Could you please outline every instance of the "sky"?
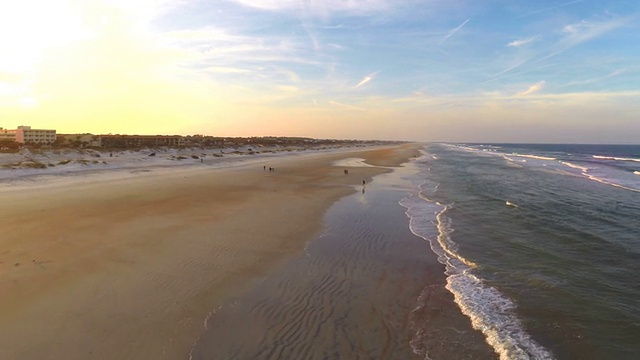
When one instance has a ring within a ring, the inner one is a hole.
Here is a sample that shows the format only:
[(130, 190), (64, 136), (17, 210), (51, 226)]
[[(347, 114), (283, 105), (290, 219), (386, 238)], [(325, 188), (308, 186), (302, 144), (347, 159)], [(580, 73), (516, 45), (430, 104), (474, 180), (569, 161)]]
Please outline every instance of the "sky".
[(63, 133), (124, 134), (200, 134), (216, 136), (300, 136), (320, 138), (401, 140), (444, 142), (640, 143), (640, 1), (628, 1), (414, 0), (23, 0), (0, 2), (0, 127), (12, 129), (22, 124)]

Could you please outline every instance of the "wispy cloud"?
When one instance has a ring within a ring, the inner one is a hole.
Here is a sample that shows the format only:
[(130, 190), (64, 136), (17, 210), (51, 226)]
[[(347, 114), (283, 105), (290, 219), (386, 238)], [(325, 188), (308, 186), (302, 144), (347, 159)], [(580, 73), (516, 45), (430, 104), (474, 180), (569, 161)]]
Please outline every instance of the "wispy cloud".
[(521, 66), (525, 63), (527, 62), (523, 60), (521, 61), (519, 61), (503, 70), (496, 74), (494, 78), (488, 81), (492, 81), (504, 74)]
[(205, 44), (213, 42), (235, 43), (239, 41), (246, 41), (246, 38), (241, 36), (231, 34), (228, 30), (216, 27), (211, 25), (200, 27), (201, 28), (178, 30), (165, 32), (160, 34), (164, 40), (170, 43), (188, 44), (192, 45)]
[(349, 0), (347, 1), (341, 0), (305, 1), (295, 0), (235, 0), (236, 2), (249, 7), (272, 11), (305, 11), (306, 13), (324, 16), (331, 13), (340, 12), (348, 12), (356, 14), (366, 14), (376, 12), (384, 11), (398, 4), (398, 0)]
[(440, 44), (444, 43), (444, 42), (465, 26), (470, 20), (471, 19), (467, 19), (467, 20), (457, 27), (449, 31), (447, 35), (440, 41)]
[(582, 21), (579, 23), (566, 25), (563, 29), (563, 36), (554, 47), (554, 50), (549, 54), (541, 59), (542, 60), (555, 56), (574, 47), (592, 40), (605, 34), (627, 25), (632, 19), (632, 17), (619, 17), (604, 21), (596, 22)]
[(173, 49), (183, 55), (184, 61), (181, 65), (185, 68), (200, 69), (206, 68), (209, 73), (246, 74), (250, 72), (255, 73), (262, 68), (278, 74), (292, 82), (300, 82), (300, 76), (295, 72), (289, 69), (297, 64), (303, 66), (322, 67), (322, 56), (309, 52), (309, 48), (305, 43), (304, 38), (283, 37), (275, 35), (267, 35), (256, 37), (234, 32), (229, 29), (218, 28), (211, 25), (202, 28), (165, 32), (156, 35), (157, 40), (166, 46)]
[(281, 85), (276, 87), (277, 90), (282, 92), (291, 93), (297, 93), (301, 90), (298, 87), (294, 86)]
[(538, 92), (543, 89), (545, 85), (545, 81), (541, 81), (537, 83), (530, 86), (527, 90), (520, 92), (515, 95), (517, 97), (522, 97), (530, 95)]
[(564, 41), (574, 44), (579, 44), (590, 40), (596, 37), (616, 29), (623, 26), (633, 19), (629, 17), (621, 17), (619, 18), (614, 18), (607, 21), (594, 22), (584, 21), (574, 24), (567, 25), (563, 28), (563, 32), (567, 35)]
[(546, 81), (542, 81), (538, 83), (530, 85), (528, 89), (517, 94), (496, 91), (483, 93), (445, 94), (432, 95), (422, 94), (413, 94), (409, 96), (390, 99), (392, 103), (402, 103), (429, 106), (430, 108), (437, 105), (454, 104), (458, 105), (463, 104), (468, 108), (474, 108), (480, 106), (486, 106), (486, 104), (495, 104), (512, 105), (515, 97), (521, 97), (525, 100), (535, 101), (540, 100), (547, 100), (561, 106), (573, 103), (586, 104), (595, 104), (603, 100), (612, 101), (626, 101), (631, 100), (640, 95), (640, 91), (605, 91), (583, 92), (553, 93), (545, 93), (541, 91), (544, 87)]
[(552, 68), (560, 65), (556, 63), (551, 64), (547, 64), (542, 66), (538, 66), (534, 68), (531, 68), (527, 70), (505, 74), (512, 69), (515, 69), (526, 62), (521, 62), (514, 65), (509, 68), (504, 70), (498, 74), (494, 77), (482, 83), (485, 84), (490, 83), (501, 80), (526, 74), (541, 71), (545, 69)]
[[(546, 50), (546, 56), (544, 53), (532, 54), (523, 59), (519, 60), (498, 73), (488, 81), (494, 81), (500, 78), (504, 78), (504, 74), (508, 73), (524, 65), (530, 65), (538, 64), (582, 44), (620, 28), (626, 25), (634, 19), (631, 17), (618, 17), (603, 21), (592, 22), (588, 21), (582, 21), (577, 23), (565, 25), (561, 31), (561, 37), (554, 43), (548, 46)], [(540, 38), (540, 36), (522, 40), (517, 40), (507, 44), (507, 46), (518, 47), (527, 44)]]
[(520, 18), (538, 14), (558, 9), (564, 7), (565, 7), (579, 3), (586, 1), (584, 0), (576, 0), (569, 2), (565, 3), (556, 5), (551, 7), (544, 8), (529, 12), (528, 13), (521, 16), (520, 17)]
[(327, 102), (330, 103), (328, 104), (335, 106), (340, 107), (344, 109), (359, 111), (366, 111), (366, 109), (361, 107), (350, 105), (342, 103), (335, 101), (331, 100)]
[(577, 81), (572, 81), (565, 84), (558, 86), (561, 87), (567, 87), (579, 85), (585, 85), (598, 83), (605, 80), (617, 77), (627, 72), (625, 69), (618, 69), (611, 72), (606, 75)]
[(355, 89), (360, 87), (368, 83), (372, 80), (377, 76), (378, 72), (376, 72), (366, 76), (357, 84), (352, 88)]
[(239, 68), (227, 67), (215, 66), (212, 66), (199, 70), (199, 72), (206, 73), (211, 73), (232, 74), (246, 74), (252, 72), (251, 70)]
[(536, 37), (532, 37), (524, 39), (521, 39), (515, 40), (507, 44), (507, 46), (512, 47), (519, 47), (530, 43), (538, 39), (539, 38), (537, 35)]

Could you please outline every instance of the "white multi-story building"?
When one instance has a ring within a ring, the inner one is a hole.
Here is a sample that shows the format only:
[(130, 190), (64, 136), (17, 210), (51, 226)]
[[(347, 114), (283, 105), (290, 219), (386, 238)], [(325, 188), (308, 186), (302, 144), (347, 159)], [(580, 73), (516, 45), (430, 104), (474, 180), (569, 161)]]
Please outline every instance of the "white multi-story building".
[(50, 144), (56, 141), (56, 130), (33, 129), (29, 126), (19, 126), (15, 132), (15, 141), (21, 143), (27, 143)]

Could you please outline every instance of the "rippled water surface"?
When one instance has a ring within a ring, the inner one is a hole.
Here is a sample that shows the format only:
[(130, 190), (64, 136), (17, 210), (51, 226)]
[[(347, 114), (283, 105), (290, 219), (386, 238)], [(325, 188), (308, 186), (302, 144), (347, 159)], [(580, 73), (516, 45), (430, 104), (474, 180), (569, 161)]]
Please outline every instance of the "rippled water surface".
[[(430, 145), (420, 163), (422, 178), (420, 196), (404, 200), (408, 206), (414, 232), (430, 241), (441, 262), (447, 265), (447, 288), (453, 293), (460, 308), (483, 333), (496, 352), (504, 359), (636, 359), (640, 350), (640, 283), (637, 279), (640, 261), (640, 177), (636, 174), (640, 161), (640, 146), (547, 145)], [(436, 223), (438, 230), (435, 235), (428, 222)], [(435, 222), (431, 211), (423, 210), (437, 207)]]

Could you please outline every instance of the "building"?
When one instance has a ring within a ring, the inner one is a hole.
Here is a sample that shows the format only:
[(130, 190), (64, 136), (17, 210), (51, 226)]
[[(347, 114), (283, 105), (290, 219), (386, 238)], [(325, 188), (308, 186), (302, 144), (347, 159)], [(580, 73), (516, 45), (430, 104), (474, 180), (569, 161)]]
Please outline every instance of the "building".
[(15, 132), (15, 141), (19, 143), (28, 144), (53, 144), (56, 140), (56, 130), (33, 129), (29, 126), (19, 126)]
[(100, 139), (102, 147), (140, 147), (145, 146), (149, 147), (168, 146), (182, 146), (182, 136), (176, 135), (101, 135)]
[(84, 133), (82, 134), (57, 134), (57, 139), (59, 144), (63, 145), (78, 147), (102, 147), (100, 135), (93, 135), (89, 133)]
[(15, 142), (16, 140), (16, 130), (12, 130), (4, 129), (0, 127), (0, 141), (6, 141)]

